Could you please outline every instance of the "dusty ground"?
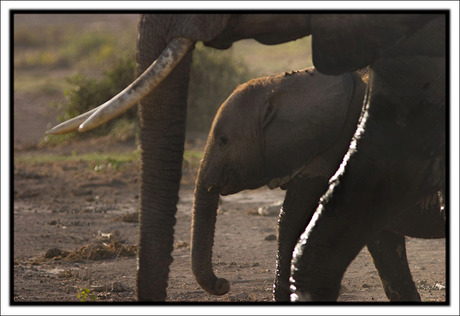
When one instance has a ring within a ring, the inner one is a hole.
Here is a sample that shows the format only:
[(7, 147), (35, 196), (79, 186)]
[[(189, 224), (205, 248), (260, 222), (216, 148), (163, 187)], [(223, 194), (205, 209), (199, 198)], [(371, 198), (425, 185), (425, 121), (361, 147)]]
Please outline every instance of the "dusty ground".
[[(117, 167), (108, 165), (96, 165), (79, 160), (71, 162), (13, 162), (14, 198), (11, 211), (12, 219), (12, 244), (14, 255), (11, 274), (12, 302), (81, 302), (79, 295), (84, 288), (91, 291), (82, 298), (102, 302), (135, 302), (135, 287), (137, 230), (136, 215), (138, 208), (138, 163), (134, 162)], [(218, 275), (231, 281), (231, 290), (227, 295), (216, 297), (208, 295), (195, 282), (190, 269), (190, 218), (193, 194), (193, 171), (184, 179), (180, 194), (175, 232), (175, 247), (168, 291), (168, 302), (269, 302), (272, 298), (271, 294), (275, 268), (277, 216), (257, 216), (257, 208), (283, 199), (284, 192), (280, 190), (271, 191), (265, 188), (254, 191), (246, 191), (223, 199), (218, 217), (214, 253), (214, 261)], [(14, 156), (47, 152), (70, 155), (75, 151), (79, 153), (90, 150), (132, 151), (136, 147), (132, 144), (114, 144), (105, 139), (64, 146), (38, 148), (36, 145), (46, 129), (55, 123), (54, 114), (46, 106), (51, 99), (57, 101), (62, 95), (44, 97), (39, 93), (14, 93)], [(446, 298), (446, 253), (445, 240), (424, 240), (407, 238), (407, 248), (411, 271), (424, 302), (444, 302)], [(341, 302), (387, 302), (381, 284), (368, 252), (364, 249), (348, 269), (342, 282)]]
[[(13, 282), (13, 302), (80, 302), (78, 295), (82, 289), (90, 289), (93, 296), (87, 296), (87, 300), (108, 301), (135, 301), (135, 289), (138, 193), (138, 164), (134, 162), (116, 168), (109, 165), (98, 165), (100, 170), (90, 163), (82, 161), (70, 162), (36, 163), (15, 162), (14, 169), (13, 245), (14, 249)], [(170, 285), (168, 289), (168, 300), (186, 302), (212, 301), (221, 302), (270, 301), (275, 268), (276, 240), (276, 216), (261, 216), (257, 214), (257, 208), (283, 199), (284, 192), (280, 190), (271, 191), (265, 188), (254, 191), (247, 191), (222, 199), (217, 224), (214, 261), (218, 275), (231, 281), (231, 292), (221, 297), (214, 297), (207, 294), (197, 285), (190, 270), (190, 220), (193, 192), (192, 178), (187, 177), (183, 182), (180, 194), (175, 232), (174, 262), (171, 268)], [(407, 243), (410, 266), (423, 300), (441, 302), (446, 300), (445, 239), (431, 240), (408, 239)], [(386, 301), (379, 279), (368, 252), (364, 249), (348, 269), (342, 283), (343, 287), (339, 301), (351, 302), (360, 301), (373, 302)], [(69, 153), (79, 146), (65, 147), (60, 148), (38, 149), (29, 152), (48, 150), (54, 152)], [(134, 150), (131, 146), (120, 146), (118, 150)], [(25, 154), (19, 151), (15, 154)]]

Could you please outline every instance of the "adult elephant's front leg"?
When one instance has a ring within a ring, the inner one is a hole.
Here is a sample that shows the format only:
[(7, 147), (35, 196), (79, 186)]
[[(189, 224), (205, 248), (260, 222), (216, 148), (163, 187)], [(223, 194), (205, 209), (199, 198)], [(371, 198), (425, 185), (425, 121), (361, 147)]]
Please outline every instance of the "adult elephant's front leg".
[[(363, 182), (360, 186), (350, 185), (348, 177), (342, 177), (341, 181), (335, 186), (333, 198), (330, 197), (331, 189), (323, 197), (305, 231), (301, 236), (294, 250), (291, 271), (291, 301), (336, 301), (339, 295), (342, 277), (351, 262), (365, 245), (380, 231), (385, 224), (387, 217), (382, 211), (384, 209), (374, 209), (373, 199), (382, 200), (366, 194), (366, 186)], [(356, 194), (352, 194), (345, 188), (352, 188), (356, 190)], [(368, 198), (360, 200), (360, 195)]]
[[(142, 301), (164, 301), (166, 297), (166, 290), (168, 281), (169, 267), (172, 261), (173, 237), (179, 190), (184, 146), (187, 97), (189, 75), (192, 53), (188, 52), (180, 63), (162, 83), (150, 94), (143, 99), (139, 108), (141, 132), (140, 136), (142, 152), (140, 209), (139, 228), (139, 241), (137, 283), (137, 300)], [(160, 40), (160, 35), (151, 33), (152, 28), (141, 23), (139, 41), (138, 65), (140, 73), (150, 64), (163, 49)]]
[[(322, 198), (320, 204), (294, 250), (291, 274), (292, 278), (291, 287), (292, 293), (290, 300), (334, 301), (338, 298), (341, 280), (346, 269), (363, 247), (377, 236), (395, 218), (403, 211), (409, 209), (410, 202), (415, 200), (415, 188), (411, 185), (414, 177), (407, 177), (407, 165), (400, 163), (405, 161), (410, 162), (405, 151), (395, 150), (394, 156), (386, 157), (379, 155), (379, 147), (388, 148), (399, 148), (388, 144), (375, 143), (375, 135), (388, 135), (388, 131), (382, 132), (376, 124), (369, 122), (367, 133), (363, 135), (358, 144), (358, 152), (347, 156), (342, 164), (347, 166), (333, 178), (327, 192)], [(423, 174), (425, 166), (421, 165), (419, 171)], [(389, 139), (400, 141), (397, 137)], [(383, 142), (390, 140), (386, 137)]]
[(408, 264), (405, 243), (405, 237), (399, 234), (389, 231), (383, 231), (373, 240), (368, 243), (367, 247), (373, 259), (383, 285), (386, 296), (392, 301), (421, 301), (420, 296), (415, 286)]
[(274, 286), (274, 297), (275, 301), (289, 301), (290, 292), (289, 287), (290, 268), (291, 264), (293, 250), (301, 234), (305, 229), (318, 204), (319, 198), (327, 189), (327, 179), (323, 177), (308, 178), (310, 177), (300, 175), (289, 182), (283, 206), (279, 216), (278, 227), (278, 252), (276, 262), (276, 272)]
[[(374, 127), (377, 131), (379, 126), (372, 126), (368, 125), (368, 134), (364, 134), (360, 140), (363, 150), (353, 154), (350, 150), (336, 175), (330, 180), (331, 184), (321, 201), (306, 229), (296, 246), (293, 255), (293, 261), (291, 271), (291, 300), (330, 301), (337, 300), (343, 275), (347, 267), (365, 245), (377, 236), (398, 212), (407, 209), (402, 196), (409, 191), (397, 190), (395, 185), (405, 185), (401, 181), (389, 182), (390, 170), (386, 170), (381, 166), (390, 162), (380, 160), (378, 144), (373, 143)], [(399, 157), (395, 154), (394, 161), (400, 161)]]

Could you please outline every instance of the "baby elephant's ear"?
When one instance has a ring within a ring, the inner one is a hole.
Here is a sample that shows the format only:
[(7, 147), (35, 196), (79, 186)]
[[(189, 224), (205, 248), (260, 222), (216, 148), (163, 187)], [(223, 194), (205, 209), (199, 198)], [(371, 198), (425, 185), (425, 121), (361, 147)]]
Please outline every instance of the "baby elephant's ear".
[(305, 72), (297, 75), (298, 77), (286, 78), (284, 83), (279, 85), (277, 91), (270, 96), (270, 101), (262, 113), (263, 117), (262, 132), (264, 158), (267, 176), (274, 178), (289, 176), (295, 171), (304, 166), (331, 146), (340, 135), (344, 127), (353, 93), (354, 83), (353, 76), (349, 74), (338, 76), (326, 76), (316, 72), (309, 73)]

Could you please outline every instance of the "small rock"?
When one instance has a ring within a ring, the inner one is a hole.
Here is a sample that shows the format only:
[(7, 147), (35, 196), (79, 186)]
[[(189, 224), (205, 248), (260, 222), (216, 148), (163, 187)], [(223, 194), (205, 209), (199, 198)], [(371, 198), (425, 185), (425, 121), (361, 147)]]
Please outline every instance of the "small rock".
[(362, 283), (362, 288), (370, 288), (370, 286), (368, 284), (364, 283), (363, 285)]
[(52, 220), (47, 224), (52, 225), (57, 225), (57, 221), (56, 220)]
[(106, 240), (110, 241), (117, 240), (119, 241), (121, 238), (121, 234), (116, 228), (115, 230), (109, 233), (105, 233), (99, 232), (99, 238), (102, 240)]
[(258, 208), (258, 214), (262, 216), (278, 216), (281, 208), (283, 204), (283, 201), (279, 201), (272, 204), (264, 206)]
[(443, 290), (447, 287), (441, 284), (437, 283), (435, 286), (435, 289), (439, 290)]
[(266, 242), (267, 241), (276, 241), (277, 239), (276, 235), (272, 234), (271, 234), (265, 237)]
[(180, 242), (175, 243), (174, 247), (178, 249), (185, 248), (189, 246), (187, 242), (183, 241), (178, 241)]
[(47, 250), (45, 254), (45, 258), (53, 258), (58, 256), (61, 255), (62, 251), (61, 249), (57, 248), (52, 248), (48, 250)]
[(124, 284), (120, 282), (116, 282), (112, 283), (112, 285), (111, 292), (122, 292), (126, 290), (127, 288), (128, 287)]
[(65, 270), (58, 273), (57, 277), (60, 278), (69, 278), (73, 276), (73, 274), (71, 270), (69, 269), (67, 270)]

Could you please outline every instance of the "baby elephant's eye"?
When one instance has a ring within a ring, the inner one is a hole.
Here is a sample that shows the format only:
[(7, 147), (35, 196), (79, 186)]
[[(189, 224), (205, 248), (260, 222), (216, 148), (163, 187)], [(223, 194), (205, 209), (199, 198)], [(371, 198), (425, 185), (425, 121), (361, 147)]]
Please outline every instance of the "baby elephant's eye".
[(226, 145), (227, 145), (228, 141), (227, 137), (226, 137), (222, 135), (220, 136), (219, 137), (219, 144), (223, 146)]

